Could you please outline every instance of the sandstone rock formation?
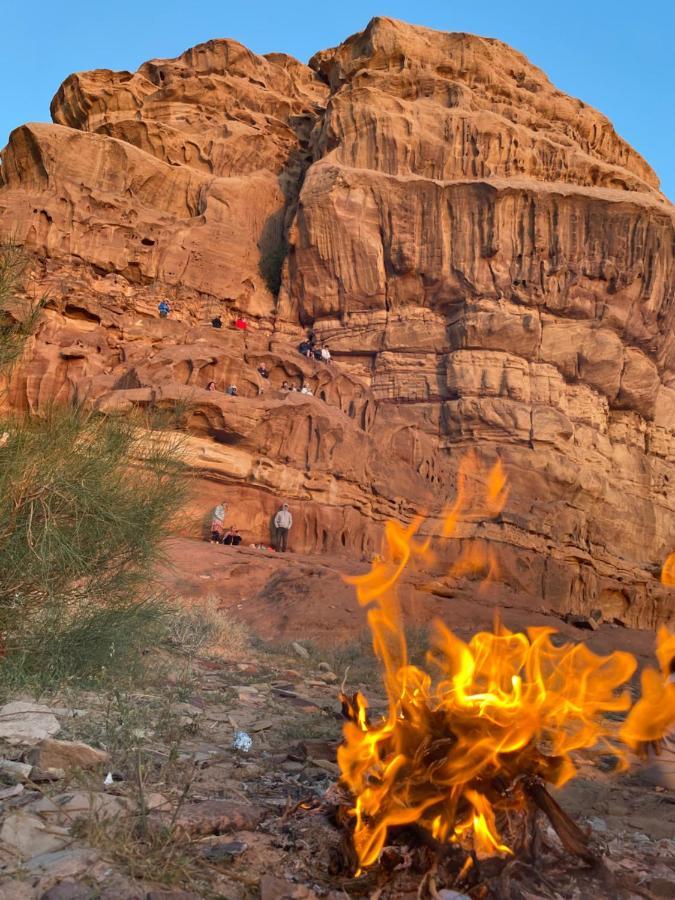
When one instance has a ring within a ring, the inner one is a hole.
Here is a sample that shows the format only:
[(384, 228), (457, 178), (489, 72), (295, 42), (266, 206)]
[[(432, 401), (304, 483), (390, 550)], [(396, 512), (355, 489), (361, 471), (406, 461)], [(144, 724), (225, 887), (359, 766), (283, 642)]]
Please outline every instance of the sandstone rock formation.
[[(477, 536), (497, 546), (505, 588), (557, 609), (589, 611), (645, 627), (675, 618), (673, 593), (658, 584), (658, 568), (675, 543), (675, 298), (673, 268), (674, 212), (651, 169), (598, 112), (560, 92), (520, 54), (496, 40), (437, 32), (379, 18), (338, 47), (317, 54), (307, 66), (279, 53), (260, 58), (231, 40), (210, 41), (173, 60), (151, 60), (134, 73), (102, 70), (68, 77), (52, 102), (53, 125), (26, 125), (12, 133), (0, 170), (0, 234), (13, 233), (35, 257), (33, 289), (51, 297), (42, 324), (11, 384), (11, 404), (36, 414), (54, 399), (78, 399), (110, 412), (148, 404), (169, 408), (189, 434), (190, 456), (199, 473), (195, 511), (226, 492), (251, 540), (263, 540), (281, 494), (296, 511), (295, 545), (299, 549), (371, 553), (387, 516), (407, 520), (416, 509), (430, 513), (429, 531), (454, 491), (458, 462), (469, 447), (487, 461), (501, 456), (512, 482), (509, 502), (498, 522), (463, 522), (461, 540)], [(329, 366), (302, 358), (293, 348), (309, 326), (332, 352)], [(216, 314), (227, 324), (238, 313), (250, 317), (247, 332), (209, 327)], [(462, 540), (439, 548), (437, 577), (458, 553)], [(282, 379), (313, 387), (314, 397), (279, 392)], [(174, 311), (168, 320), (157, 318), (157, 301), (168, 295)], [(239, 384), (239, 399), (220, 393), (231, 381)], [(261, 361), (272, 371), (268, 381), (256, 374)], [(214, 379), (219, 393), (203, 390)]]

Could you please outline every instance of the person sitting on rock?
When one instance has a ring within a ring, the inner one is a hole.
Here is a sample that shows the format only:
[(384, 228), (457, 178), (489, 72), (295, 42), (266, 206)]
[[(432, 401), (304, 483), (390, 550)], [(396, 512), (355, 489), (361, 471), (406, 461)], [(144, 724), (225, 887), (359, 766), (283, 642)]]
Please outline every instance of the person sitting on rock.
[(225, 545), (237, 546), (241, 544), (242, 538), (238, 530), (232, 525), (231, 525), (226, 532), (221, 542)]
[(262, 363), (258, 366), (257, 370), (261, 377), (267, 379), (269, 378), (269, 372), (266, 367), (264, 363)]
[(211, 523), (211, 542), (216, 543), (220, 543), (223, 534), (224, 526), (224, 518), (226, 513), (227, 505), (226, 501), (222, 501), (214, 507)]
[(216, 385), (214, 381), (210, 381), (207, 385), (206, 390), (210, 392), (215, 392), (216, 390)]
[(278, 552), (286, 552), (288, 544), (288, 535), (293, 523), (292, 515), (287, 504), (285, 502), (275, 515), (274, 524), (276, 531), (276, 548)]
[(167, 318), (170, 312), (170, 306), (167, 300), (163, 298), (158, 305), (159, 314), (161, 318)]
[(330, 362), (331, 358), (331, 356), (330, 351), (326, 348), (325, 347), (321, 349), (321, 360), (325, 362)]
[(311, 389), (307, 385), (303, 385), (300, 391), (300, 393), (301, 393), (305, 395), (313, 396), (313, 393)]
[(281, 385), (280, 391), (284, 392), (290, 392), (292, 389), (290, 383), (286, 380), (284, 380)]
[(212, 328), (213, 327), (217, 329), (221, 329), (222, 327), (222, 321), (220, 317), (221, 316), (215, 316), (211, 321)]
[(310, 359), (312, 355), (312, 347), (309, 341), (305, 340), (298, 345), (298, 350), (300, 354)]
[(248, 322), (243, 316), (239, 316), (235, 321), (234, 326), (237, 329), (242, 331), (247, 330), (248, 326)]
[(322, 351), (320, 347), (318, 346), (314, 346), (312, 350), (313, 355), (315, 360), (320, 361), (322, 360)]
[(227, 388), (226, 393), (231, 396), (238, 396), (238, 390), (236, 385), (232, 384)]

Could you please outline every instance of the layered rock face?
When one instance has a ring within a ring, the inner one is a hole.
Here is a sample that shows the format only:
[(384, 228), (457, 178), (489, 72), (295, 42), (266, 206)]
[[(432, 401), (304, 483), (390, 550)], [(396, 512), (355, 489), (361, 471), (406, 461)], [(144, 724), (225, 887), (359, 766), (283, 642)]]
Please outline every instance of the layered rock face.
[[(368, 553), (376, 548), (387, 516), (407, 520), (416, 509), (430, 514), (426, 530), (436, 529), (441, 509), (454, 493), (459, 459), (471, 448), (487, 463), (500, 456), (512, 481), (509, 501), (498, 522), (464, 520), (459, 539), (438, 548), (437, 576), (472, 536), (494, 544), (502, 566), (503, 589), (559, 609), (589, 611), (645, 627), (674, 618), (673, 595), (658, 585), (658, 568), (675, 541), (675, 312), (673, 268), (673, 208), (659, 192), (655, 174), (599, 113), (560, 92), (520, 54), (497, 41), (418, 28), (377, 18), (363, 32), (303, 64), (282, 55), (258, 57), (232, 41), (212, 41), (171, 60), (147, 62), (135, 74), (100, 71), (69, 77), (51, 104), (55, 125), (28, 125), (13, 132), (0, 169), (0, 230), (20, 239), (36, 258), (35, 290), (49, 290), (49, 310), (10, 391), (13, 405), (37, 412), (53, 398), (78, 398), (109, 412), (152, 404), (171, 408), (189, 432), (189, 453), (201, 476), (194, 501), (199, 509), (228, 494), (252, 540), (263, 539), (281, 494), (296, 511), (295, 548)], [(334, 355), (330, 366), (303, 359), (293, 347), (309, 326)], [(251, 319), (247, 332), (212, 329), (207, 322), (243, 313)], [(282, 379), (312, 386), (314, 397), (279, 392)], [(158, 320), (155, 305), (165, 295), (173, 305), (170, 319)], [(242, 397), (224, 397), (220, 390), (236, 381)], [(261, 361), (272, 371), (268, 381), (255, 371)], [(214, 379), (220, 392), (203, 390)]]

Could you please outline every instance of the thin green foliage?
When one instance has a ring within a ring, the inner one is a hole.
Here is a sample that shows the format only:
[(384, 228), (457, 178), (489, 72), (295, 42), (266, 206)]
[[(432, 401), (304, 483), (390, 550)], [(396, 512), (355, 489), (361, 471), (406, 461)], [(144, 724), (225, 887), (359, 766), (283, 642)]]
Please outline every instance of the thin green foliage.
[(159, 617), (151, 573), (161, 555), (162, 541), (175, 529), (185, 487), (176, 439), (161, 432), (149, 432), (133, 419), (102, 417), (76, 409), (53, 409), (44, 420), (23, 419), (4, 425), (10, 436), (0, 449), (0, 626), (6, 655), (22, 658), (26, 669), (44, 668), (48, 656), (64, 675), (118, 666), (144, 629)]

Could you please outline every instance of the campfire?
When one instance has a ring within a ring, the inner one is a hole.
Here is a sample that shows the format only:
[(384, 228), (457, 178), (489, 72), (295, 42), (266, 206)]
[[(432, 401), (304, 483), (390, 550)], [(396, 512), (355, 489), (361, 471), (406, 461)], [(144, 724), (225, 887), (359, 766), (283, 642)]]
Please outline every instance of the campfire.
[[(478, 633), (465, 643), (444, 623), (435, 621), (424, 668), (409, 663), (396, 587), (402, 575), (414, 559), (432, 557), (432, 540), (420, 537), (421, 518), (406, 528), (388, 522), (383, 555), (366, 575), (353, 578), (360, 604), (367, 607), (375, 654), (381, 661), (387, 700), (386, 713), (371, 716), (366, 696), (342, 694), (345, 738), (337, 753), (342, 785), (348, 798), (337, 815), (349, 836), (356, 875), (377, 864), (385, 866), (399, 835), (434, 850), (433, 872), (445, 860), (445, 887), (470, 884), (470, 872), (487, 860), (531, 860), (537, 852), (539, 814), (544, 813), (565, 850), (594, 865), (599, 859), (590, 836), (572, 821), (548, 791), (562, 786), (577, 774), (576, 753), (611, 754), (618, 770), (629, 766), (629, 749), (636, 751), (661, 738), (675, 721), (675, 685), (667, 684), (667, 667), (675, 652), (675, 636), (661, 629), (658, 654), (662, 671), (646, 670), (642, 678), (642, 699), (632, 708), (628, 683), (638, 667), (632, 655), (621, 651), (599, 656), (582, 643), (566, 643), (549, 627), (533, 627), (520, 634), (509, 631), (496, 615), (493, 630)], [(461, 469), (456, 500), (443, 519), (441, 536), (449, 539), (468, 516), (497, 516), (509, 495), (503, 470), (498, 464), (483, 478), (474, 457), (467, 457)], [(497, 559), (483, 545), (469, 542), (451, 570), (457, 575), (479, 570), (489, 579), (497, 576)]]

